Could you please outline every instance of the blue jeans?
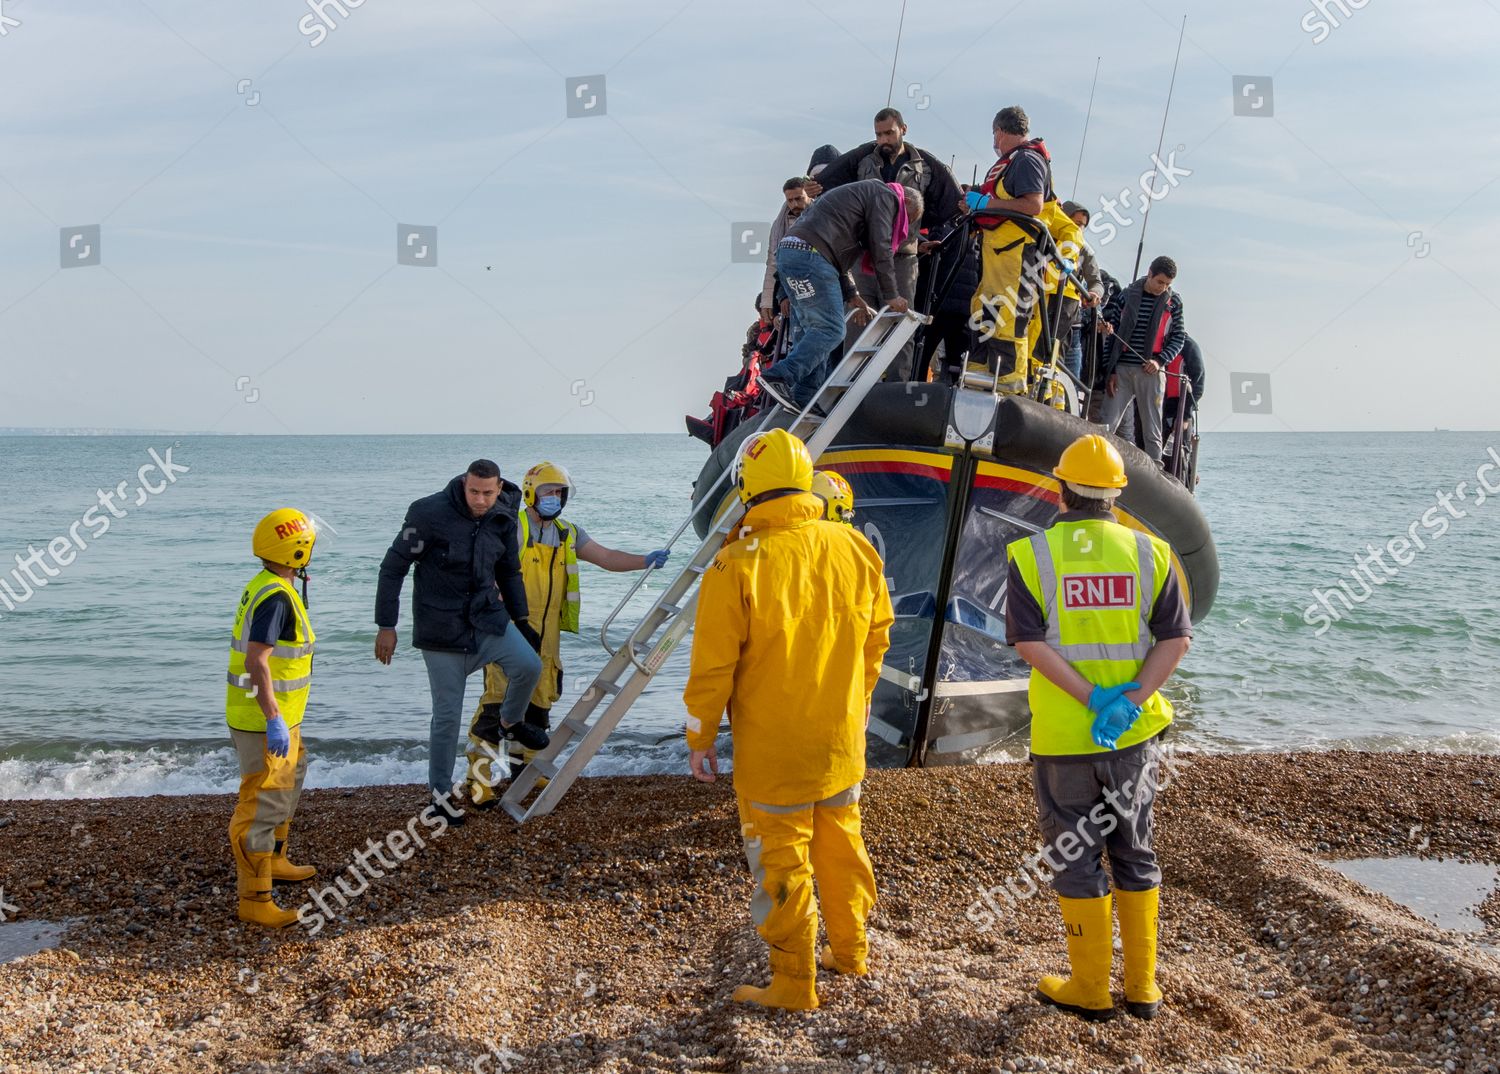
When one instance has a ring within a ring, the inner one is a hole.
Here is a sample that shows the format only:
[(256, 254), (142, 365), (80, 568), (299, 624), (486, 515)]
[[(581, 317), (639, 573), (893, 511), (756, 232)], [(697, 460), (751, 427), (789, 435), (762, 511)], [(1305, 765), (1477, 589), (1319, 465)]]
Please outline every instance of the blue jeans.
[(788, 383), (794, 401), (801, 405), (811, 400), (824, 381), (827, 358), (844, 339), (844, 301), (838, 272), (826, 258), (813, 251), (783, 246), (777, 250), (777, 265), (790, 299), (795, 323), (801, 331), (790, 351), (772, 371), (772, 377)]
[(436, 793), (451, 792), (454, 783), (453, 776), (467, 678), (490, 663), (499, 663), (510, 683), (499, 713), (501, 722), (510, 726), (521, 721), (541, 673), (541, 659), (512, 623), (503, 635), (479, 634), (477, 651), (472, 653), (423, 650), (432, 698), (432, 717), (430, 731), (429, 787)]
[(1062, 353), (1061, 363), (1067, 368), (1077, 381), (1082, 382), (1082, 369), (1083, 353), (1081, 327), (1074, 325), (1067, 333)]

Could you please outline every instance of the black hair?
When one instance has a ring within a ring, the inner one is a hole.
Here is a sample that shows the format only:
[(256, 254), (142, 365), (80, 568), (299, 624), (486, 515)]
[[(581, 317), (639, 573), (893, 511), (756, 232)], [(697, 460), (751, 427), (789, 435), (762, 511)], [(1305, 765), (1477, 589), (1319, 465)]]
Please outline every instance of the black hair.
[(783, 192), (804, 188), (807, 182), (807, 178), (802, 176), (796, 176), (786, 180), (783, 185)]
[(894, 108), (886, 107), (877, 112), (872, 122), (879, 123), (889, 120), (894, 120), (898, 126), (906, 126), (901, 113)]
[(500, 467), (494, 462), (487, 459), (478, 459), (471, 463), (466, 473), (481, 479), (500, 479)]
[(1078, 511), (1090, 513), (1097, 513), (1111, 509), (1117, 497), (1112, 496), (1107, 499), (1091, 498), (1078, 493), (1063, 482), (1061, 489), (1061, 498), (1064, 509), (1070, 511)]
[(1175, 279), (1178, 270), (1176, 262), (1170, 257), (1164, 255), (1154, 258), (1149, 267), (1148, 275), (1164, 275), (1171, 279)]

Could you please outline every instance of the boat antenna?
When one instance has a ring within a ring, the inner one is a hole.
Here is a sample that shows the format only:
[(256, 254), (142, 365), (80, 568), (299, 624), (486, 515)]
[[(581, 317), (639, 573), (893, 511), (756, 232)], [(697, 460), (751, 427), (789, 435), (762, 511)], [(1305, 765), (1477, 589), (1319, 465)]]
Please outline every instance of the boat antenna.
[(1096, 57), (1096, 67), (1092, 84), (1077, 164), (1070, 200), (1076, 200), (1077, 187), (1086, 145), (1087, 134), (1091, 117), (1100, 66), (1102, 57)]
[(893, 96), (894, 81), (902, 34), (904, 27), (904, 17), (908, 0), (902, 0), (902, 4), (895, 49), (892, 65), (890, 81), (888, 92), (887, 107), (890, 107)]
[[(1159, 166), (1161, 149), (1164, 143), (1164, 135), (1177, 73), (1187, 16), (1183, 15), (1174, 65), (1156, 153), (1153, 157), (1153, 166), (1149, 190), (1155, 190), (1155, 180)], [(1141, 233), (1131, 280), (1138, 278), (1140, 265), (1143, 256), (1144, 244), (1149, 218), (1150, 205), (1154, 203), (1148, 194), (1147, 206), (1143, 212)]]

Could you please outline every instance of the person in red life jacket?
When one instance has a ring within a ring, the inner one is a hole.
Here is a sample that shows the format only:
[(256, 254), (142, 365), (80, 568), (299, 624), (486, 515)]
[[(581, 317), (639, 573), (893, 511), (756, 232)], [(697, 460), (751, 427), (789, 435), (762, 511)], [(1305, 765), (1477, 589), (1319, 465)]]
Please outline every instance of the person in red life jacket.
[(790, 297), (794, 319), (801, 334), (788, 352), (759, 383), (778, 403), (799, 411), (812, 400), (826, 378), (827, 358), (844, 339), (844, 310), (846, 301), (862, 325), (876, 311), (858, 294), (852, 270), (867, 261), (878, 281), (878, 301), (898, 313), (906, 312), (910, 305), (900, 292), (895, 269), (895, 255), (924, 212), (921, 195), (912, 188), (873, 179), (862, 180), (823, 192), (795, 223), (778, 246), (778, 269)]
[(1100, 422), (1113, 434), (1131, 403), (1140, 429), (1143, 450), (1160, 465), (1163, 445), (1162, 411), (1166, 382), (1166, 367), (1181, 354), (1186, 338), (1181, 297), (1171, 288), (1178, 269), (1172, 258), (1160, 255), (1151, 262), (1147, 276), (1124, 288), (1110, 303), (1104, 313), (1105, 333), (1109, 338), (1105, 354), (1106, 394)]
[[(910, 303), (916, 300), (919, 272), (919, 254), (929, 254), (952, 226), (962, 196), (949, 168), (934, 155), (906, 142), (907, 126), (899, 110), (887, 107), (876, 113), (873, 123), (874, 139), (838, 157), (818, 179), (826, 191), (858, 180), (875, 179), (915, 189), (922, 195), (924, 210), (919, 221), (913, 219), (906, 238), (894, 258), (899, 295)], [(914, 342), (908, 343), (886, 372), (885, 380), (910, 380)], [(859, 294), (867, 303), (878, 305), (878, 285), (872, 271), (855, 271), (854, 278)], [(845, 344), (852, 346), (862, 328), (851, 324)], [(921, 229), (929, 230), (924, 242)]]
[(996, 114), (992, 126), (994, 149), (999, 157), (980, 187), (966, 194), (962, 209), (975, 214), (975, 221), (982, 230), (980, 284), (972, 299), (970, 324), (979, 337), (970, 352), (969, 369), (1002, 377), (1018, 372), (1018, 359), (1027, 352), (1028, 329), (1037, 306), (1043, 272), (1040, 253), (1030, 234), (1012, 221), (982, 214), (984, 209), (1003, 210), (1037, 217), (1053, 195), (1050, 157), (1041, 139), (1029, 139), (1029, 118), (1020, 106), (1009, 106)]
[(1182, 351), (1166, 368), (1167, 377), (1163, 410), (1163, 440), (1164, 444), (1170, 439), (1175, 430), (1178, 409), (1178, 398), (1183, 394), (1183, 380), (1187, 381), (1190, 388), (1185, 413), (1188, 423), (1193, 420), (1205, 388), (1205, 369), (1200, 348), (1191, 337), (1185, 337)]

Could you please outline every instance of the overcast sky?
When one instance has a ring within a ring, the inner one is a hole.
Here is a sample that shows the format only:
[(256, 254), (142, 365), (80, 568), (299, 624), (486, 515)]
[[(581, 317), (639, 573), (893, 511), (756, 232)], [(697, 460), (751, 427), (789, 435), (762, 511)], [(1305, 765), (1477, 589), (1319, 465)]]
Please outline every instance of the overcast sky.
[[(3, 0), (0, 45), (0, 329), (7, 425), (314, 433), (676, 431), (736, 366), (761, 268), (732, 260), (734, 224), (771, 219), (783, 179), (803, 171), (812, 147), (864, 142), (891, 84), (900, 0), (812, 0), (760, 6), (709, 0), (517, 3), (453, 0), (323, 2), (330, 28), (310, 15), (310, 0)], [(1248, 430), (1494, 428), (1500, 373), (1493, 342), (1498, 309), (1500, 6), (1483, 0), (1187, 2), (945, 3), (910, 0), (893, 86), (913, 143), (955, 162), (961, 181), (990, 164), (989, 121), (999, 106), (1022, 103), (1053, 150), (1059, 193), (1072, 192), (1096, 55), (1103, 59), (1076, 196), (1096, 210), (1095, 245), (1112, 273), (1129, 276), (1139, 232), (1139, 188), (1155, 150), (1181, 15), (1189, 20), (1162, 159), (1174, 152), (1175, 184), (1155, 206), (1145, 252), (1176, 257), (1187, 323), (1210, 363), (1206, 428)], [(437, 228), (436, 267), (397, 264), (398, 224)], [(1239, 373), (1270, 374), (1272, 413), (1234, 413)], [(1099, 197), (1138, 191), (1106, 243)], [(567, 79), (589, 80), (577, 96), (569, 119)]]

